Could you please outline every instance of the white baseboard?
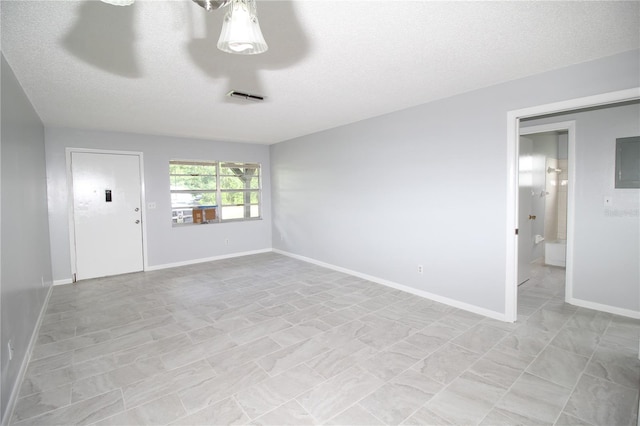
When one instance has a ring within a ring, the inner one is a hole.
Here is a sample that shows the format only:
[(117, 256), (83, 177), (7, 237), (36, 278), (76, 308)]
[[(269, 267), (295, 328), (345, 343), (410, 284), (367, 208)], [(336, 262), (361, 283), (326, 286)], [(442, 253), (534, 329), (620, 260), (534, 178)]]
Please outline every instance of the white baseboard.
[(358, 272), (303, 256), (298, 255), (274, 248), (273, 252), (330, 269), (345, 273), (351, 275), (370, 281), (409, 293), (450, 306), (481, 315), (498, 320), (508, 322), (504, 313), (497, 312), (456, 300), (441, 296), (387, 280)]
[(605, 312), (636, 319), (640, 319), (640, 311), (636, 311), (603, 304), (598, 303), (574, 298), (568, 298), (566, 301), (567, 303), (581, 307)]
[(28, 366), (39, 332), (49, 301), (54, 286), (49, 286), (47, 293), (34, 329), (32, 334), (18, 373), (15, 384), (13, 388), (7, 404), (5, 412), (0, 424), (4, 426), (8, 425), (11, 419), (20, 390), (21, 385), (25, 376)]
[(64, 285), (73, 283), (73, 281), (71, 278), (67, 278), (67, 279), (58, 280), (54, 280), (53, 282), (53, 286)]
[(156, 265), (146, 267), (144, 271), (152, 271), (171, 268), (196, 264), (232, 258), (258, 254), (272, 252), (272, 248), (263, 249), (250, 251), (233, 253), (205, 258), (196, 259), (185, 261), (166, 264)]

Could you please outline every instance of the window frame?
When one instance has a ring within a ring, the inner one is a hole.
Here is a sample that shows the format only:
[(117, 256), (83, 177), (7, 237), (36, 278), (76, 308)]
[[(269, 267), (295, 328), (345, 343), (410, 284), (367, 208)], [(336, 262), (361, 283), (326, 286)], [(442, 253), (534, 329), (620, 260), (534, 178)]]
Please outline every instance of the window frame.
[[(183, 208), (174, 206), (173, 201), (173, 194), (200, 194), (215, 193), (216, 203), (214, 207), (216, 212), (216, 219), (204, 222), (202, 224), (235, 222), (262, 220), (262, 164), (258, 162), (218, 161), (209, 161), (191, 160), (173, 159), (169, 161), (169, 183), (171, 206), (171, 222), (173, 227), (178, 227), (201, 224), (192, 221), (183, 223), (177, 222), (177, 216), (173, 216), (175, 211), (191, 211), (199, 206), (195, 205), (187, 206)], [(194, 165), (215, 166), (215, 185), (215, 189), (171, 189), (173, 183), (172, 176), (188, 176), (172, 173), (171, 165)], [(230, 168), (232, 166), (243, 169), (254, 168), (257, 174), (250, 179), (257, 178), (258, 183), (257, 188), (225, 189), (222, 188), (222, 177), (232, 177), (241, 178), (237, 175), (221, 174), (224, 167)], [(245, 200), (249, 197), (250, 202), (252, 192), (257, 194), (258, 199), (256, 203), (228, 204), (223, 204), (223, 193), (242, 193)], [(246, 216), (223, 219), (223, 214), (222, 212), (225, 207), (244, 207)], [(257, 217), (250, 217), (253, 206), (257, 206)]]

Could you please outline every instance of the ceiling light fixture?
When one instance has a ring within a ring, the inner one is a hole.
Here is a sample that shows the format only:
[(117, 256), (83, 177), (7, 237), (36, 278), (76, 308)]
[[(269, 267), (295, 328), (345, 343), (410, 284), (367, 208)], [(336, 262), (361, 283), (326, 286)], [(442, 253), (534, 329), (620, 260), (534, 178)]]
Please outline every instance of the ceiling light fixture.
[(105, 3), (106, 3), (117, 6), (128, 6), (134, 3), (135, 0), (101, 0)]
[[(223, 8), (228, 6), (228, 10), (225, 14), (221, 33), (217, 45), (218, 49), (227, 53), (247, 55), (259, 54), (267, 51), (268, 47), (262, 34), (257, 16), (257, 11), (256, 0), (192, 0), (197, 4), (209, 11)], [(133, 4), (135, 0), (101, 0), (105, 3), (120, 6), (127, 6)]]
[(232, 0), (228, 11), (225, 15), (221, 33), (217, 46), (222, 51), (229, 53), (249, 55), (263, 53), (269, 49), (261, 32), (257, 16), (256, 0)]

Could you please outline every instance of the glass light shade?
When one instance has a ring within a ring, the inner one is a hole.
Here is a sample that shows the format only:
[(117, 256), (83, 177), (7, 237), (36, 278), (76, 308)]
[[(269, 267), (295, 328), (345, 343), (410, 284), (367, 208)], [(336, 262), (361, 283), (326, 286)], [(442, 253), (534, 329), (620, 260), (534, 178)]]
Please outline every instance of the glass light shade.
[(135, 0), (101, 0), (102, 2), (117, 6), (128, 6), (134, 3)]
[(263, 53), (269, 49), (261, 32), (257, 17), (256, 0), (232, 0), (228, 11), (225, 15), (221, 33), (217, 45), (218, 49), (228, 53), (249, 55)]

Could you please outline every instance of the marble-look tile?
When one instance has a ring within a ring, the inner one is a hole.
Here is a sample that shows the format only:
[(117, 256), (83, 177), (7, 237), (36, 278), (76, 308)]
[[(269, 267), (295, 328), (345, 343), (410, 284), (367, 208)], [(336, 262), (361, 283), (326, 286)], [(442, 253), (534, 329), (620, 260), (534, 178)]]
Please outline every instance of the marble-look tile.
[(68, 384), (72, 383), (76, 379), (72, 366), (66, 367), (36, 375), (25, 376), (20, 389), (19, 397), (22, 397), (42, 392)]
[(457, 310), (441, 318), (438, 323), (452, 327), (462, 331), (466, 331), (467, 330), (481, 321), (485, 318), (480, 315), (473, 313), (461, 310)]
[(452, 342), (473, 352), (481, 354), (485, 353), (499, 342), (503, 338), (504, 338), (509, 332), (481, 324), (477, 324), (459, 336), (453, 339)]
[(36, 346), (33, 351), (32, 356), (32, 360), (40, 359), (55, 355), (94, 345), (100, 343), (109, 341), (111, 338), (111, 334), (106, 331), (98, 331), (98, 332), (87, 334), (80, 336), (58, 341), (51, 343)]
[(417, 330), (405, 325), (398, 323), (394, 323), (391, 326), (375, 328), (365, 335), (359, 338), (359, 340), (378, 350), (381, 350), (390, 346), (406, 338), (417, 331)]
[(343, 411), (378, 388), (383, 385), (382, 381), (369, 373), (357, 367), (354, 367), (340, 374), (317, 386), (312, 390), (295, 399), (315, 418), (321, 422), (325, 422)]
[(251, 422), (252, 425), (287, 425), (291, 426), (306, 425), (314, 425), (319, 423), (298, 403), (293, 400), (285, 404), (280, 406), (277, 408)]
[(558, 312), (557, 310), (546, 308), (546, 306), (533, 313), (527, 320), (526, 324), (531, 327), (547, 332), (556, 330), (562, 327), (570, 318), (573, 314), (573, 312)]
[(326, 323), (331, 327), (333, 327), (341, 325), (359, 318), (369, 313), (368, 310), (358, 306), (353, 306), (346, 308), (340, 309), (323, 316), (319, 317), (320, 320)]
[(132, 334), (143, 331), (149, 331), (159, 327), (165, 326), (173, 324), (177, 324), (173, 316), (169, 315), (165, 315), (163, 316), (158, 316), (133, 322), (128, 324), (116, 327), (110, 329), (112, 336), (116, 338)]
[(404, 421), (401, 425), (413, 426), (436, 425), (451, 425), (451, 423), (444, 419), (440, 417), (431, 411), (424, 407), (423, 407), (418, 410), (409, 418)]
[(559, 349), (552, 346), (547, 346), (527, 368), (528, 372), (542, 378), (558, 384), (567, 388), (572, 388), (577, 382), (589, 359), (576, 354)]
[(223, 374), (206, 379), (202, 379), (195, 384), (178, 392), (184, 406), (190, 414), (231, 396), (268, 378), (268, 376), (263, 369), (253, 362), (251, 362), (245, 365)]
[(566, 326), (575, 329), (588, 331), (596, 333), (600, 335), (606, 330), (611, 320), (612, 315), (607, 313), (595, 311), (588, 309), (581, 308), (572, 316), (566, 324)]
[(271, 375), (276, 375), (289, 369), (301, 363), (308, 361), (331, 348), (327, 345), (314, 339), (310, 339), (289, 346), (271, 353), (257, 361), (260, 366)]
[(285, 320), (295, 325), (319, 318), (324, 315), (328, 314), (334, 311), (334, 309), (324, 305), (320, 304), (316, 304), (293, 313), (288, 315), (284, 317)]
[(278, 344), (268, 337), (264, 337), (257, 340), (216, 354), (206, 359), (217, 373), (229, 372), (239, 366), (260, 358), (277, 351), (282, 348)]
[(477, 375), (502, 386), (509, 387), (513, 384), (524, 371), (529, 364), (534, 358), (530, 357), (525, 358), (512, 356), (495, 349), (485, 353), (485, 355), (470, 367), (469, 371)]
[(555, 426), (596, 426), (583, 420), (563, 412), (560, 415), (558, 419), (555, 423)]
[(387, 383), (359, 402), (360, 405), (376, 417), (382, 420), (387, 424), (399, 424), (410, 416), (419, 408), (426, 403), (438, 392), (442, 389), (442, 385), (415, 371), (408, 371)]
[(342, 346), (324, 352), (310, 360), (306, 362), (314, 371), (326, 378), (330, 378), (356, 365), (359, 361), (363, 361), (372, 356), (377, 351), (357, 339)]
[(355, 320), (349, 323), (336, 327), (332, 328), (327, 331), (316, 336), (312, 340), (317, 342), (330, 348), (338, 348), (354, 340), (358, 340), (365, 336), (373, 330), (373, 327), (359, 320)]
[(28, 366), (26, 376), (29, 377), (51, 372), (58, 369), (71, 366), (73, 359), (73, 352), (64, 352), (64, 353), (40, 359), (31, 361)]
[(169, 395), (125, 411), (116, 415), (95, 423), (96, 426), (111, 426), (134, 425), (165, 425), (177, 419), (186, 415), (186, 413), (179, 399), (176, 394), (169, 394)]
[(595, 425), (630, 425), (635, 424), (638, 407), (638, 388), (632, 389), (598, 378), (585, 374), (579, 381), (564, 410), (568, 414)]
[(192, 414), (181, 418), (171, 423), (172, 426), (216, 425), (244, 425), (248, 423), (249, 419), (233, 398), (227, 398)]
[(214, 371), (206, 361), (202, 360), (189, 365), (152, 376), (144, 380), (123, 386), (122, 391), (127, 408), (131, 408), (154, 400), (160, 398), (166, 394), (171, 393), (190, 387), (194, 386), (215, 376)]
[(115, 355), (117, 361), (121, 364), (127, 364), (151, 357), (158, 357), (164, 354), (179, 350), (183, 350), (192, 344), (191, 341), (186, 333), (181, 333), (181, 334), (152, 341), (130, 348), (120, 351)]
[(560, 330), (560, 331), (551, 342), (551, 345), (586, 357), (590, 357), (597, 347), (600, 341), (600, 334), (596, 332), (585, 329), (580, 329), (567, 326)]
[(529, 419), (521, 418), (515, 420), (502, 413), (499, 409), (494, 409), (486, 415), (479, 424), (481, 426), (505, 426), (524, 425), (539, 426), (543, 423), (537, 423), (533, 422)]
[(49, 411), (51, 411), (71, 403), (71, 383), (66, 385), (17, 399), (13, 415), (13, 421), (15, 422), (34, 417)]
[(244, 410), (251, 418), (255, 418), (267, 413), (275, 407), (279, 406), (314, 387), (314, 386), (326, 380), (325, 378), (316, 373), (309, 367), (303, 364), (270, 378), (265, 380), (251, 387), (238, 392), (235, 397), (236, 401), (241, 405)]
[(453, 344), (448, 343), (419, 363), (413, 368), (419, 371), (432, 379), (444, 384), (448, 384), (474, 363), (480, 357), (478, 354)]
[(173, 369), (187, 365), (199, 360), (205, 359), (217, 353), (237, 347), (236, 343), (232, 341), (228, 334), (222, 334), (217, 336), (192, 345), (186, 345), (185, 347), (177, 349), (171, 352), (161, 355), (160, 358), (167, 369)]
[(319, 320), (315, 319), (283, 330), (272, 334), (270, 336), (274, 341), (284, 347), (297, 343), (317, 335), (331, 328), (328, 324)]
[(73, 354), (74, 362), (80, 362), (106, 355), (107, 354), (123, 351), (153, 341), (153, 339), (147, 330), (146, 331), (128, 335), (115, 339), (109, 340), (105, 342), (75, 350)]
[(95, 397), (90, 399), (62, 407), (44, 414), (21, 421), (14, 424), (15, 426), (66, 425), (72, 424), (77, 425), (86, 425), (91, 424), (118, 413), (124, 410), (124, 406), (121, 392), (118, 389)]
[(373, 356), (363, 361), (359, 362), (360, 366), (367, 371), (385, 381), (392, 379), (418, 362), (427, 355), (418, 348), (405, 342), (400, 342), (389, 348), (380, 352)]
[(560, 413), (570, 394), (571, 390), (541, 378), (537, 377), (525, 372), (514, 384), (507, 393), (495, 406), (508, 416), (523, 417), (530, 420), (535, 423), (553, 423)]
[(596, 377), (608, 380), (614, 383), (622, 385), (634, 389), (638, 389), (640, 382), (640, 361), (637, 355), (637, 340), (635, 349), (627, 349), (626, 347), (617, 345), (602, 345), (596, 350), (586, 368), (586, 373)]
[(232, 340), (239, 345), (251, 342), (269, 334), (277, 332), (284, 329), (290, 328), (292, 325), (286, 321), (280, 318), (273, 318), (232, 332), (228, 334)]
[(337, 426), (347, 425), (354, 426), (383, 426), (385, 423), (375, 417), (370, 413), (359, 405), (355, 404), (325, 423), (328, 425)]
[(429, 353), (434, 352), (452, 339), (462, 333), (460, 330), (443, 324), (436, 323), (426, 327), (422, 330), (406, 338), (405, 341), (413, 345), (424, 349)]
[(72, 390), (72, 401), (75, 402), (90, 398), (97, 395), (140, 381), (159, 373), (165, 371), (164, 367), (160, 359), (156, 358), (151, 358), (146, 360), (130, 364), (113, 370), (108, 372), (88, 377), (74, 382)]
[(463, 374), (435, 396), (424, 406), (439, 416), (446, 419), (454, 424), (472, 424), (476, 423), (490, 412), (495, 404), (506, 392), (508, 388), (490, 381), (482, 377), (468, 372)]
[(74, 318), (66, 320), (47, 324), (42, 324), (36, 341), (36, 345), (40, 345), (50, 343), (75, 337), (76, 325)]
[(510, 355), (517, 356), (525, 355), (532, 356), (537, 356), (553, 337), (553, 334), (528, 325), (523, 325), (511, 333), (498, 343), (495, 348)]

